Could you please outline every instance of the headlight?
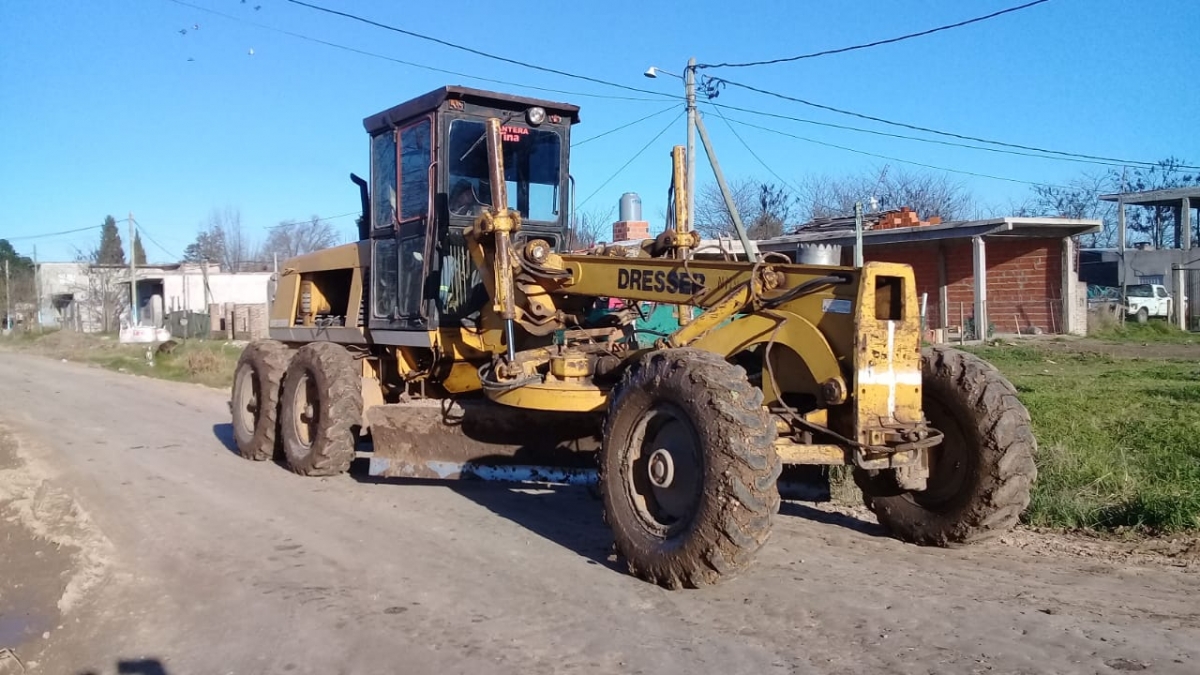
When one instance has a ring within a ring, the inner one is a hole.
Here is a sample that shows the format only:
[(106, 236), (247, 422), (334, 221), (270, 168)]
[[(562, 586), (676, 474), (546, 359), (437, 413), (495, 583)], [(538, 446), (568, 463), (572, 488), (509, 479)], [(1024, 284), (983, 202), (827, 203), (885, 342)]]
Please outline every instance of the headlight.
[(528, 123), (533, 126), (537, 126), (543, 123), (546, 117), (546, 113), (544, 109), (540, 107), (531, 107), (526, 112), (526, 118)]

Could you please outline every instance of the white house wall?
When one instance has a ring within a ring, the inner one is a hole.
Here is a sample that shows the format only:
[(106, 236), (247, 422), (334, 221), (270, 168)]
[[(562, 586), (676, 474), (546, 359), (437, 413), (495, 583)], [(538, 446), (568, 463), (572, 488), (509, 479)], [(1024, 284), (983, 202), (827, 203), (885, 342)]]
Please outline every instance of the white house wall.
[(268, 287), (271, 273), (207, 274), (208, 293), (205, 292), (205, 276), (198, 273), (164, 275), (163, 280), (164, 303), (168, 311), (184, 309), (197, 312), (207, 312), (209, 304), (264, 304), (268, 302)]

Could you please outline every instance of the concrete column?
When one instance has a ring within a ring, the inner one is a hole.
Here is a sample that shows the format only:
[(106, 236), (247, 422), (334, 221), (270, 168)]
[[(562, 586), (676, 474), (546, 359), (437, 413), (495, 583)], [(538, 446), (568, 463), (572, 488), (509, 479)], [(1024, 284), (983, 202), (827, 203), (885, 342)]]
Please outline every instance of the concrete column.
[(1175, 277), (1173, 285), (1173, 306), (1175, 317), (1175, 321), (1178, 328), (1182, 330), (1187, 330), (1187, 318), (1184, 309), (1184, 300), (1187, 289), (1187, 270), (1183, 269), (1174, 269)]
[(989, 326), (987, 307), (987, 284), (986, 253), (985, 240), (980, 235), (972, 238), (974, 289), (974, 314), (975, 336), (977, 340), (986, 340)]
[(939, 313), (940, 327), (944, 330), (948, 328), (950, 324), (949, 317), (949, 306), (947, 282), (947, 274), (945, 252), (945, 247), (942, 245), (938, 245), (938, 289)]
[(1191, 221), (1191, 206), (1189, 197), (1183, 197), (1181, 207), (1179, 214), (1181, 225), (1181, 248), (1185, 250), (1191, 249), (1193, 244), (1192, 240)]
[(1072, 237), (1064, 237), (1062, 241), (1062, 266), (1061, 319), (1058, 323), (1058, 328), (1062, 334), (1083, 334), (1087, 331), (1076, 324), (1078, 318), (1074, 309), (1079, 300), (1078, 295), (1079, 291), (1078, 274), (1074, 267), (1076, 255), (1076, 243)]
[(1119, 197), (1117, 204), (1118, 211), (1117, 215), (1118, 233), (1117, 232), (1118, 240), (1117, 245), (1119, 252), (1124, 253), (1126, 246), (1126, 235), (1125, 206), (1123, 202)]

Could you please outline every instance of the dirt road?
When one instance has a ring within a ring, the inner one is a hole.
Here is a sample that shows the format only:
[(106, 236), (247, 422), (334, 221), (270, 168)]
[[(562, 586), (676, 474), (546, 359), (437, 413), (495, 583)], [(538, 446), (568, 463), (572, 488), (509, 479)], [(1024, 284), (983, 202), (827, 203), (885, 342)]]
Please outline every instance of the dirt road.
[[(245, 462), (230, 451), (225, 393), (5, 353), (0, 354), (0, 425), (19, 455), (0, 477), (0, 507), (8, 524), (57, 518), (73, 569), (58, 579), (70, 598), (41, 620), (47, 631), (24, 639), (19, 648), (34, 672), (59, 673), (589, 673), (1105, 673), (1139, 670), (1154, 673), (1194, 673), (1200, 670), (1200, 568), (1175, 568), (1169, 560), (1114, 558), (1087, 546), (1077, 555), (1068, 540), (1023, 533), (1004, 543), (962, 550), (919, 549), (884, 537), (874, 524), (802, 504), (787, 502), (772, 540), (751, 572), (717, 589), (671, 593), (633, 579), (608, 559), (609, 538), (596, 503), (583, 489), (521, 490), (494, 484), (443, 485), (378, 483), (348, 476), (322, 480), (298, 477), (273, 464)], [(48, 512), (31, 494), (46, 485), (76, 505)]]

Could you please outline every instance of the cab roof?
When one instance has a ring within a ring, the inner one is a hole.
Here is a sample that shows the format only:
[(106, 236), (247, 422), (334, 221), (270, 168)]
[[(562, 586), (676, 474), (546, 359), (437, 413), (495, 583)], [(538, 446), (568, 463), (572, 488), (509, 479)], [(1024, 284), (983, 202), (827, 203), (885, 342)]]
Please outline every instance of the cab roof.
[(501, 108), (523, 109), (536, 106), (544, 108), (548, 115), (558, 115), (569, 119), (572, 124), (579, 122), (579, 107), (575, 105), (453, 85), (447, 85), (363, 119), (363, 126), (369, 134), (389, 128), (414, 116), (434, 110), (447, 100), (457, 99), (471, 104)]

